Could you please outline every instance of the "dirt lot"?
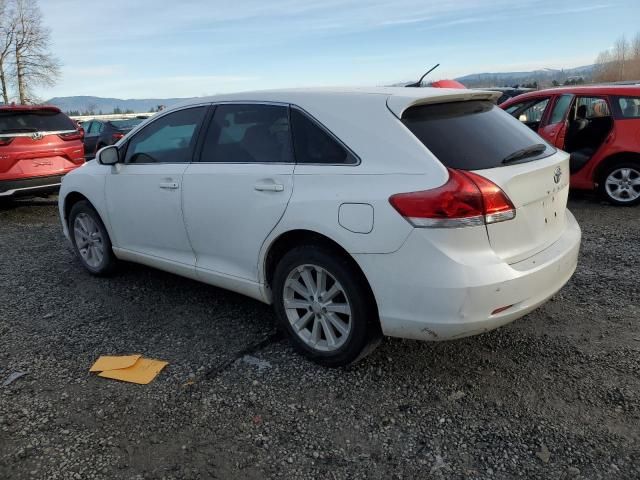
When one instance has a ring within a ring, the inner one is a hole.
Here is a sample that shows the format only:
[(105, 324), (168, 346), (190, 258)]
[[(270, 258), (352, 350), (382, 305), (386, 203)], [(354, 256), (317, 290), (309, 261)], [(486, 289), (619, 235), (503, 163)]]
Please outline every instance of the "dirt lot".
[[(64, 242), (58, 222), (55, 200), (36, 200), (0, 207), (0, 381), (17, 370), (28, 374), (0, 390), (0, 479), (183, 478), (255, 479), (270, 478), (304, 479), (521, 478), (640, 478), (640, 324), (639, 319), (640, 209), (613, 208), (582, 197), (572, 199), (570, 206), (583, 227), (584, 238), (579, 268), (571, 282), (548, 304), (514, 324), (482, 336), (449, 343), (426, 343), (387, 339), (373, 355), (351, 369), (329, 370), (314, 366), (293, 353), (287, 342), (272, 334), (273, 315), (269, 307), (234, 294), (140, 266), (127, 265), (112, 279), (95, 279), (84, 272)], [(99, 355), (139, 352), (171, 363), (151, 385), (139, 386), (90, 376), (87, 369)]]

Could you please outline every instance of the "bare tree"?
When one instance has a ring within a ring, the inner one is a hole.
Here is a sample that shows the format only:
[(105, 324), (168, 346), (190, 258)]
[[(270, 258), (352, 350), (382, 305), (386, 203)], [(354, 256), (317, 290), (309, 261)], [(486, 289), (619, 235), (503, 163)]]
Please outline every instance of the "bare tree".
[(8, 66), (15, 35), (15, 18), (10, 10), (7, 0), (0, 0), (0, 95), (5, 104), (9, 104), (9, 89)]
[(629, 42), (624, 35), (617, 39), (613, 47), (600, 53), (596, 60), (596, 70), (594, 76), (594, 80), (602, 82), (609, 82), (631, 80), (640, 80), (640, 32)]
[(29, 103), (33, 96), (34, 87), (41, 86), (53, 86), (60, 74), (60, 62), (49, 52), (50, 32), (42, 23), (42, 14), (37, 4), (37, 0), (13, 0), (15, 5), (14, 71), (19, 100), (21, 104)]

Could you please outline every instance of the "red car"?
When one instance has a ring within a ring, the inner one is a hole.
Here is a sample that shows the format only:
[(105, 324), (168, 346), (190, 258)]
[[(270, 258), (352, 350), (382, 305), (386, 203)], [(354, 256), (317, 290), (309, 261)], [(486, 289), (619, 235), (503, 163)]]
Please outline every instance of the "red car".
[(570, 153), (571, 185), (574, 189), (596, 190), (610, 203), (618, 205), (632, 205), (640, 203), (640, 86), (582, 86), (549, 89), (522, 94), (503, 103), (499, 106), (530, 127), (551, 144)]
[(31, 195), (56, 191), (60, 185), (62, 176), (84, 163), (84, 149), (82, 141), (83, 134), (69, 117), (53, 106), (28, 106), (6, 105), (0, 107), (0, 199), (21, 195)]

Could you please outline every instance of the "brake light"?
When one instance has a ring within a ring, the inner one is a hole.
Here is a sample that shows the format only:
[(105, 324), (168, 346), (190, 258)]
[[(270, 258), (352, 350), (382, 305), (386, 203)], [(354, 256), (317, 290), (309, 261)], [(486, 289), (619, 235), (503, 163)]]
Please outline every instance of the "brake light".
[(124, 134), (119, 132), (115, 132), (117, 133), (112, 134), (112, 139), (115, 141), (117, 141), (124, 137)]
[(82, 131), (78, 130), (75, 131), (66, 133), (57, 134), (62, 140), (66, 141), (77, 140), (81, 140), (84, 136)]
[(455, 228), (488, 224), (514, 219), (516, 214), (515, 208), (510, 200), (503, 190), (491, 181), (475, 173), (451, 169), (448, 169), (449, 179), (443, 186), (429, 190), (395, 194), (390, 197), (389, 201), (393, 207), (415, 227), (448, 228)]
[(12, 142), (14, 138), (12, 137), (0, 137), (0, 146), (4, 146), (8, 145)]

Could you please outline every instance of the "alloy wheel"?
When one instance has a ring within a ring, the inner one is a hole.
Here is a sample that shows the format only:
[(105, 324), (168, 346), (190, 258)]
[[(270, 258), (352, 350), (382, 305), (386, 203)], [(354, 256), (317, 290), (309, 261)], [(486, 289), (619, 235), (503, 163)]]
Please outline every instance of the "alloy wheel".
[(283, 291), (284, 308), (288, 319), (293, 330), (304, 343), (315, 350), (328, 352), (339, 349), (347, 340), (352, 327), (352, 316), (350, 303), (344, 289), (334, 276), (325, 269), (316, 265), (306, 264), (297, 267), (290, 272), (286, 279)]
[(104, 243), (101, 232), (97, 224), (91, 216), (85, 213), (79, 213), (75, 218), (73, 227), (74, 229), (74, 238), (77, 249), (84, 262), (92, 268), (98, 268), (102, 263), (104, 256)]
[(608, 196), (613, 199), (621, 203), (632, 202), (636, 200), (640, 197), (640, 171), (636, 169), (628, 167), (622, 167), (614, 170), (608, 175), (605, 181), (605, 188)]

